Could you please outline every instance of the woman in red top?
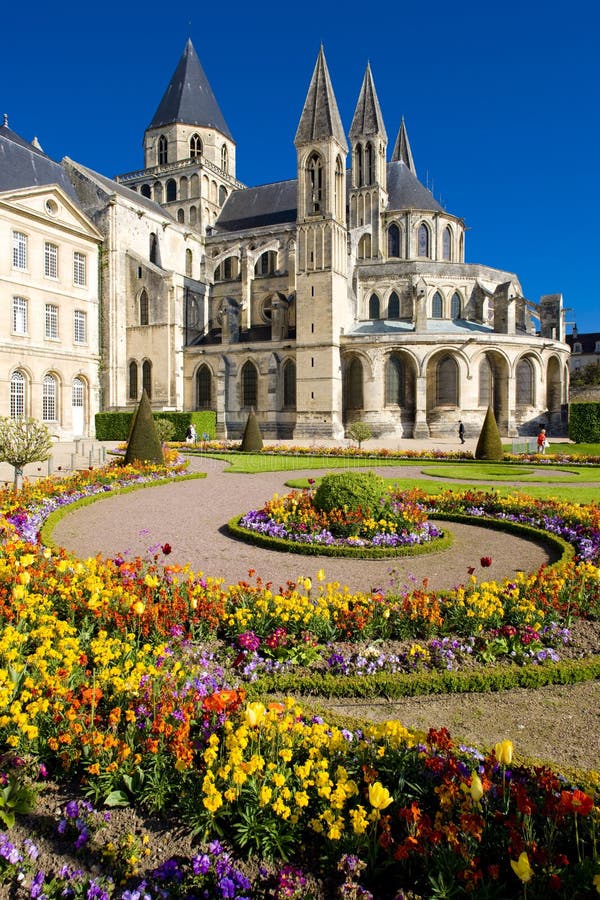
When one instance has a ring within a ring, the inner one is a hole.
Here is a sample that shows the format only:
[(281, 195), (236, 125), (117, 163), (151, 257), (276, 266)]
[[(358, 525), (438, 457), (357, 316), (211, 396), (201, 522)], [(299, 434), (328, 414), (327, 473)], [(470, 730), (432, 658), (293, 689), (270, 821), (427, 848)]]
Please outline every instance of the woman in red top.
[(546, 432), (544, 428), (541, 428), (538, 435), (537, 440), (537, 448), (539, 453), (545, 453), (546, 448), (548, 444), (546, 437)]

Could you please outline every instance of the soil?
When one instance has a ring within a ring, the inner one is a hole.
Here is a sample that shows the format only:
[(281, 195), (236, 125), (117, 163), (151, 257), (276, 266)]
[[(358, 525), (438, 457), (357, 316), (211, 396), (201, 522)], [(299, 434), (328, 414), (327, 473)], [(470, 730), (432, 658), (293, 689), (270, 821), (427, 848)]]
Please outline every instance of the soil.
[[(493, 565), (484, 572), (486, 578), (504, 578), (521, 569), (529, 571), (552, 559), (542, 539), (537, 543), (476, 527), (451, 525), (455, 545), (444, 553), (391, 562), (321, 559), (260, 550), (233, 541), (222, 531), (225, 521), (273, 495), (275, 491), (284, 492), (285, 472), (242, 477), (224, 474), (222, 464), (203, 459), (199, 469), (208, 470), (208, 478), (135, 493), (96, 503), (63, 518), (54, 532), (55, 541), (82, 556), (101, 554), (112, 556), (128, 551), (133, 555), (143, 555), (151, 545), (168, 541), (174, 549), (169, 561), (186, 563), (233, 583), (247, 576), (250, 567), (261, 577), (278, 585), (299, 574), (313, 576), (323, 566), (328, 580), (338, 580), (354, 589), (386, 586), (392, 581), (428, 579), (430, 587), (451, 587), (466, 580), (467, 566), (478, 565), (480, 555), (492, 555)], [(527, 756), (559, 768), (600, 769), (600, 683), (596, 681), (572, 686), (552, 686), (534, 690), (520, 689), (496, 693), (415, 697), (399, 701), (310, 698), (310, 704), (343, 716), (375, 722), (398, 717), (404, 725), (426, 731), (430, 727), (447, 727), (455, 741), (485, 749), (506, 738), (513, 740), (517, 760)], [(117, 809), (102, 829), (102, 842), (115, 841), (126, 832), (149, 835), (148, 855), (142, 863), (147, 872), (172, 855), (187, 855), (193, 852), (193, 841), (179, 823), (141, 816), (131, 809)], [(82, 857), (64, 858), (70, 847), (56, 836), (55, 825), (66, 802), (76, 796), (76, 791), (50, 784), (42, 791), (34, 814), (21, 819), (10, 835), (18, 840), (29, 837), (42, 849), (38, 868), (53, 869), (58, 859), (82, 869)], [(600, 626), (575, 623), (573, 645), (561, 657), (600, 653)], [(85, 869), (106, 874), (110, 867), (86, 850)], [(0, 885), (0, 899), (8, 896)], [(409, 470), (414, 478), (418, 469)]]

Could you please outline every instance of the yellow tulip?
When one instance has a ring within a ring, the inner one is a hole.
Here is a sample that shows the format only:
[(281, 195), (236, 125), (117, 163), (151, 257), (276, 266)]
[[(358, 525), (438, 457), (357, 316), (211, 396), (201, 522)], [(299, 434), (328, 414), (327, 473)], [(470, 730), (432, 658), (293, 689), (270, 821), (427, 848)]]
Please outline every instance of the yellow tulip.
[(323, 582), (325, 579), (325, 573), (324, 569), (320, 568), (316, 574), (316, 577), (319, 582)]
[(136, 601), (133, 605), (132, 609), (137, 615), (141, 615), (144, 613), (145, 609), (145, 604), (141, 601)]
[(372, 807), (378, 810), (382, 810), (388, 807), (392, 803), (393, 799), (388, 790), (379, 782), (374, 782), (368, 789), (369, 801)]
[(519, 857), (518, 861), (511, 860), (511, 867), (519, 879), (524, 883), (528, 883), (531, 879), (533, 875), (533, 870), (529, 862), (528, 857), (526, 852), (522, 852)]
[(600, 894), (600, 874), (598, 874), (594, 876), (593, 880), (593, 884), (596, 889), (597, 893)]
[(504, 741), (496, 743), (495, 748), (495, 755), (497, 760), (500, 765), (507, 766), (511, 764), (513, 756), (513, 743), (509, 740), (504, 740)]
[(255, 701), (247, 704), (244, 715), (245, 717), (246, 724), (251, 727), (255, 727), (262, 721), (266, 714), (266, 708), (260, 701)]
[(477, 802), (480, 801), (483, 796), (484, 792), (483, 786), (479, 775), (474, 771), (471, 778), (470, 793), (473, 800)]

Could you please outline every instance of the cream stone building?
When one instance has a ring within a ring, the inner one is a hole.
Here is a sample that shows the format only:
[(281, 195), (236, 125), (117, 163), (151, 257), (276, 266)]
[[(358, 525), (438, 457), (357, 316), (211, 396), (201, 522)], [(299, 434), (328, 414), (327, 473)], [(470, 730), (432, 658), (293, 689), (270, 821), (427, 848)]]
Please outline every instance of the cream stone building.
[(100, 359), (98, 340), (98, 259), (102, 236), (82, 211), (71, 184), (60, 165), (45, 155), (37, 143), (29, 143), (10, 130), (6, 116), (0, 130), (0, 363), (0, 415), (16, 418), (24, 416), (44, 421), (52, 434), (61, 440), (94, 434), (94, 417), (99, 408), (98, 371)]
[(186, 409), (214, 408), (221, 437), (239, 437), (251, 408), (255, 408), (266, 438), (340, 438), (353, 420), (369, 422), (375, 436), (425, 437), (456, 432), (459, 417), (475, 434), (490, 404), (503, 434), (533, 433), (541, 423), (558, 432), (568, 389), (568, 356), (561, 294), (545, 296), (536, 304), (525, 298), (516, 274), (465, 262), (465, 223), (444, 209), (419, 181), (403, 120), (388, 162), (388, 139), (369, 65), (366, 70), (348, 137), (344, 133), (324, 55), (320, 50), (295, 137), (298, 165), (295, 179), (246, 189), (235, 180), (235, 144), (190, 41), (145, 136), (145, 168), (119, 177), (118, 182), (159, 203), (181, 224), (200, 234), (204, 248), (200, 276), (205, 286), (185, 309), (182, 394), (176, 403)]

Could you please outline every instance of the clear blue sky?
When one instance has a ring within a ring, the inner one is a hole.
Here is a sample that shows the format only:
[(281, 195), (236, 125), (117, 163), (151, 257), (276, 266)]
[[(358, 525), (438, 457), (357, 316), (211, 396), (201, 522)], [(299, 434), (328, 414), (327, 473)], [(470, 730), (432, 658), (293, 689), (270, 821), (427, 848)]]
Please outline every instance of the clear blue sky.
[[(37, 0), (25, 7), (12, 3), (2, 12), (2, 51), (0, 55), (1, 114), (8, 113), (10, 127), (27, 140), (37, 136), (45, 152), (57, 160), (66, 155), (109, 176), (143, 167), (142, 138), (190, 36), (237, 145), (237, 178), (249, 185), (296, 177), (293, 139), (321, 41), (346, 132), (350, 125), (367, 61), (371, 65), (388, 134), (390, 154), (402, 114), (406, 120), (418, 176), (450, 212), (466, 219), (466, 259), (517, 273), (527, 297), (537, 302), (541, 294), (561, 292), (580, 331), (600, 330), (598, 261), (600, 248), (599, 110), (600, 54), (598, 47), (600, 15), (593, 0), (560, 5), (549, 2), (464, 0), (461, 4), (435, 0), (425, 3), (279, 4), (270, 0), (189, 5), (124, 2), (42, 4)], [(370, 25), (370, 13), (382, 23)]]

